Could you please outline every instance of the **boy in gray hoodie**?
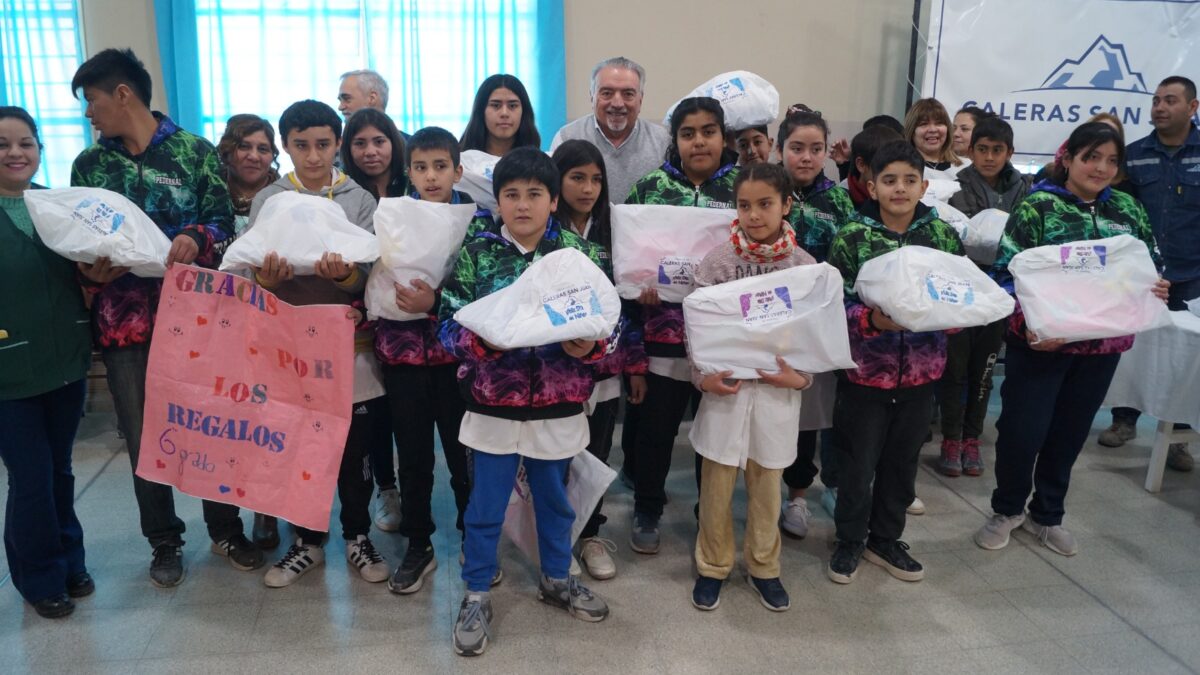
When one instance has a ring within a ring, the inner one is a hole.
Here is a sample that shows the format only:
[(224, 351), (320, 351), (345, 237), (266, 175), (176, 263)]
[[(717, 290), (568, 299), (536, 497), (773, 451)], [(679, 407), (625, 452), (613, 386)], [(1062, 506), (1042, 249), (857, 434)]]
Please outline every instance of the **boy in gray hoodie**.
[[(326, 252), (316, 266), (315, 275), (295, 276), (292, 264), (272, 251), (255, 271), (255, 281), (292, 305), (343, 304), (358, 312), (359, 320), (355, 335), (355, 371), (353, 415), (339, 471), (338, 492), (342, 505), (340, 516), (348, 561), (367, 582), (380, 582), (388, 579), (390, 568), (368, 538), (370, 523), (369, 505), (373, 486), (369, 457), (370, 443), (379, 442), (379, 429), (388, 429), (382, 375), (373, 354), (374, 330), (366, 323), (362, 297), (370, 265), (347, 263), (335, 252)], [(341, 206), (349, 220), (372, 233), (376, 201), (369, 193), (333, 165), (339, 149), (342, 125), (340, 116), (328, 105), (307, 99), (290, 105), (279, 119), (279, 133), (296, 169), (260, 191), (252, 203), (248, 229), (253, 226), (264, 203), (272, 196), (288, 191), (328, 198)], [(285, 587), (324, 561), (323, 545), (326, 533), (296, 527), (297, 540), (268, 572), (263, 580), (268, 587)]]

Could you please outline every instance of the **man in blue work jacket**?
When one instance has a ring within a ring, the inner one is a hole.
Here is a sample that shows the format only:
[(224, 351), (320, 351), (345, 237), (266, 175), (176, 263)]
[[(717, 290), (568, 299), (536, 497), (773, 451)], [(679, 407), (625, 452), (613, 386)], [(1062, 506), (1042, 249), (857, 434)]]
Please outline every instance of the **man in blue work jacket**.
[[(1168, 304), (1171, 310), (1186, 310), (1186, 301), (1200, 298), (1200, 132), (1197, 128), (1197, 92), (1195, 83), (1186, 77), (1174, 76), (1162, 80), (1155, 92), (1151, 111), (1154, 133), (1127, 146), (1126, 172), (1135, 188), (1135, 193), (1146, 209), (1165, 267), (1164, 276), (1171, 284)], [(1113, 424), (1099, 436), (1099, 442), (1105, 446), (1118, 447), (1134, 437), (1139, 411), (1129, 408), (1113, 408)], [(1167, 466), (1178, 471), (1192, 471), (1194, 461), (1185, 443), (1170, 444)]]

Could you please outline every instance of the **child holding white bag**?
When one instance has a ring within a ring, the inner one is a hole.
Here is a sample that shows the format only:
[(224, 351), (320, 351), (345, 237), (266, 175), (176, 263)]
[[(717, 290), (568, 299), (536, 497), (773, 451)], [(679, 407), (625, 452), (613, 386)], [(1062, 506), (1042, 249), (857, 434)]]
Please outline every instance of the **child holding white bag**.
[[(799, 391), (811, 386), (812, 376), (794, 370), (778, 357), (779, 373), (759, 372), (761, 379), (730, 382), (731, 370), (703, 375), (693, 370), (693, 381), (704, 394), (689, 438), (703, 462), (698, 536), (694, 555), (698, 574), (691, 601), (700, 610), (713, 610), (718, 606), (721, 586), (733, 569), (735, 547), (731, 501), (739, 468), (744, 468), (748, 499), (748, 510), (743, 557), (748, 570), (748, 581), (765, 607), (775, 612), (789, 609), (790, 599), (779, 578), (780, 535), (777, 520), (780, 509), (782, 472), (796, 460), (801, 397)], [(713, 250), (700, 262), (695, 275), (696, 286), (708, 286), (806, 264), (816, 264), (816, 260), (798, 245), (794, 229), (784, 218), (793, 205), (791, 180), (781, 165), (759, 163), (744, 167), (734, 183), (738, 218), (732, 225), (730, 241)]]
[[(1002, 406), (997, 428), (995, 473), (997, 484), (991, 499), (993, 513), (973, 537), (979, 547), (992, 551), (1008, 545), (1011, 531), (1020, 525), (1049, 550), (1068, 557), (1078, 552), (1074, 536), (1062, 526), (1071, 472), (1118, 365), (1120, 354), (1133, 346), (1134, 335), (1068, 343), (1060, 339), (1040, 339), (1027, 326), (1020, 305), (1009, 319), (1005, 338), (1008, 348), (1001, 394)], [(1009, 265), (1015, 255), (1027, 249), (1130, 234), (1145, 243), (1156, 263), (1160, 262), (1146, 211), (1136, 199), (1110, 186), (1124, 162), (1126, 146), (1115, 130), (1100, 121), (1077, 126), (1067, 141), (1062, 161), (1051, 169), (1051, 177), (1035, 184), (1030, 195), (1010, 214), (993, 272), (1006, 289), (1013, 285)], [(1160, 279), (1152, 293), (1166, 302), (1170, 283)]]

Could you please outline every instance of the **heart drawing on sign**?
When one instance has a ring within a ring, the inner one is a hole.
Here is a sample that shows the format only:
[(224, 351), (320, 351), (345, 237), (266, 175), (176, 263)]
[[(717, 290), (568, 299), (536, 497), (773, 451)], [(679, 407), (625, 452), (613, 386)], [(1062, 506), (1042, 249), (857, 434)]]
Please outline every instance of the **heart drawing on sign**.
[(310, 473), (306, 471), (302, 471), (302, 479), (306, 481), (310, 480), (311, 479), (311, 475)]
[(248, 349), (250, 355), (255, 355), (259, 354), (257, 349), (253, 347), (249, 347), (249, 351)]
[(191, 359), (195, 359), (199, 357), (201, 354), (197, 351), (189, 351), (189, 358)]
[(220, 493), (225, 494), (231, 491), (231, 488), (225, 485), (219, 485), (218, 488)]
[(166, 467), (166, 463), (161, 460), (156, 460), (155, 462), (156, 468), (161, 469), (165, 469)]
[(246, 493), (244, 489), (240, 488), (236, 488), (236, 493), (238, 497), (245, 497)]
[(200, 326), (206, 325), (208, 323), (208, 319), (203, 316), (197, 316), (196, 321), (197, 325)]

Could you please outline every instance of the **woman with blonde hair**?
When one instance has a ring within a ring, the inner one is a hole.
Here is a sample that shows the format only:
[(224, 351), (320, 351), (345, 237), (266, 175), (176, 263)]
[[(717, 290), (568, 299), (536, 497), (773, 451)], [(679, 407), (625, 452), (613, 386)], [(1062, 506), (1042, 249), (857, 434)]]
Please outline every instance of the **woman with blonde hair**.
[(904, 138), (919, 151), (925, 163), (926, 168), (952, 174), (968, 164), (953, 151), (951, 134), (952, 122), (947, 110), (942, 103), (932, 98), (925, 98), (915, 102), (909, 110), (904, 121)]

